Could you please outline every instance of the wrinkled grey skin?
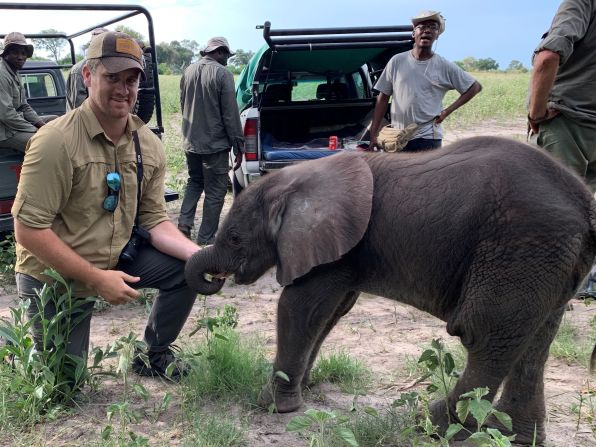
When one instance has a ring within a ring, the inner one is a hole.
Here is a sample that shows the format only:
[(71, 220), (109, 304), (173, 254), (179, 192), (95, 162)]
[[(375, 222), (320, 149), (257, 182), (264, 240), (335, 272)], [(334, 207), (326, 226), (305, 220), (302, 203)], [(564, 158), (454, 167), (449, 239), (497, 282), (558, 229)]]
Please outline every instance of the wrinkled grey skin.
[[(518, 442), (532, 442), (535, 426), (538, 444), (545, 439), (544, 365), (567, 303), (588, 272), (596, 253), (596, 207), (589, 191), (577, 177), (541, 151), (508, 139), (477, 137), (426, 153), (402, 154), (342, 154), (289, 167), (265, 177), (242, 193), (235, 201), (212, 247), (195, 253), (186, 266), (188, 284), (201, 293), (215, 293), (224, 283), (204, 281), (203, 273), (234, 275), (236, 283), (251, 284), (272, 267), (277, 266), (277, 279), (284, 288), (278, 304), (275, 370), (287, 373), (290, 383), (274, 377), (261, 394), (261, 404), (275, 403), (278, 412), (291, 412), (302, 406), (302, 391), (320, 346), (337, 321), (351, 309), (361, 291), (409, 304), (444, 320), (449, 334), (459, 336), (468, 353), (467, 367), (447, 401), (453, 422), (458, 396), (477, 387), (489, 387), (491, 401), (501, 385), (503, 390), (495, 407), (510, 414)], [(431, 407), (432, 420), (444, 430), (447, 426), (446, 403), (437, 401)]]

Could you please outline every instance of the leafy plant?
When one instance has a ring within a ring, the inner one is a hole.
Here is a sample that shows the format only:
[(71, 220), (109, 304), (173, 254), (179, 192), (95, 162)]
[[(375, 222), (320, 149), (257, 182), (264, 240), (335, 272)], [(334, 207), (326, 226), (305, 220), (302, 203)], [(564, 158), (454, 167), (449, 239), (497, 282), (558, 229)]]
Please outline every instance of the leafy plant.
[(286, 431), (291, 432), (299, 432), (309, 437), (311, 447), (324, 447), (329, 445), (334, 440), (341, 440), (346, 445), (356, 447), (359, 445), (352, 430), (348, 427), (349, 417), (341, 415), (336, 411), (308, 409), (304, 412), (304, 416), (296, 416), (291, 419), (286, 427)]
[[(0, 348), (0, 359), (8, 358), (11, 366), (0, 369), (1, 381), (0, 385), (7, 416), (0, 424), (13, 422), (30, 424), (39, 420), (42, 415), (52, 418), (62, 409), (62, 404), (71, 402), (81, 388), (90, 378), (90, 372), (85, 365), (85, 359), (67, 353), (68, 340), (73, 327), (88, 316), (91, 311), (90, 306), (86, 306), (92, 299), (73, 298), (71, 285), (52, 269), (43, 272), (55, 281), (52, 285), (45, 285), (38, 293), (38, 312), (28, 318), (29, 300), (24, 300), (18, 307), (10, 309), (12, 319), (0, 318), (0, 335), (9, 343)], [(52, 305), (56, 310), (56, 314), (50, 318), (45, 318), (45, 309)], [(36, 344), (31, 333), (33, 329), (39, 336)]]
[[(489, 446), (502, 447), (510, 446), (515, 436), (508, 437), (502, 434), (499, 430), (484, 426), (490, 416), (494, 417), (511, 432), (512, 428), (512, 420), (507, 414), (494, 409), (490, 401), (483, 399), (489, 392), (489, 388), (476, 388), (469, 392), (462, 394), (456, 405), (456, 413), (460, 421), (466, 421), (469, 417), (477, 423), (474, 432), (458, 422), (452, 423), (447, 401), (447, 416), (450, 423), (444, 438), (448, 441), (463, 430), (469, 434), (468, 441), (475, 445), (485, 447)], [(419, 360), (428, 370), (424, 377), (437, 376), (439, 385), (431, 384), (427, 387), (427, 391), (431, 394), (438, 391), (446, 400), (449, 392), (460, 374), (456, 371), (454, 358), (445, 348), (444, 344), (438, 339), (434, 339), (431, 344), (431, 349), (425, 350)], [(431, 434), (435, 430), (431, 426), (428, 414), (422, 423), (422, 427), (427, 434)]]
[(0, 240), (0, 278), (2, 281), (6, 281), (10, 278), (13, 278), (14, 272), (14, 268), (16, 260), (16, 250), (15, 246), (14, 233), (11, 233), (4, 238), (5, 239)]

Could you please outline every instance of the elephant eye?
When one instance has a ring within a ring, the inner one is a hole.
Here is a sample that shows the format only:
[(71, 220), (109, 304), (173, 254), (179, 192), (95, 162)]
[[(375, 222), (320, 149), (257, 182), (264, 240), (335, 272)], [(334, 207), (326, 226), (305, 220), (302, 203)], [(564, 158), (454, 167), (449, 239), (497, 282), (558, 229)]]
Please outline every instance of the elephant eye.
[(231, 233), (229, 237), (229, 240), (232, 245), (238, 245), (240, 241), (239, 235), (235, 233)]

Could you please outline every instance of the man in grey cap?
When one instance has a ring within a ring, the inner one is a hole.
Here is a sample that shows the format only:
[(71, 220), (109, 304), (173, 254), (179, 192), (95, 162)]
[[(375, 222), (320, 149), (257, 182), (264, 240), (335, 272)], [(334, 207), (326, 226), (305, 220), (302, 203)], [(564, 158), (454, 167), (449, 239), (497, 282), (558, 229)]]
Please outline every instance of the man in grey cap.
[(37, 131), (41, 127), (56, 117), (55, 115), (39, 116), (27, 102), (25, 91), (21, 83), (18, 71), (33, 54), (34, 49), (32, 45), (27, 43), (25, 36), (18, 32), (11, 32), (5, 36), (3, 51), (0, 55), (0, 149), (11, 149), (24, 153), (28, 141)]
[[(481, 85), (470, 75), (453, 63), (433, 52), (433, 44), (445, 30), (445, 22), (442, 15), (435, 11), (424, 11), (412, 18), (414, 47), (411, 51), (398, 54), (392, 57), (385, 68), (374, 88), (379, 91), (370, 130), (370, 149), (378, 147), (378, 134), (381, 121), (387, 110), (389, 97), (393, 95), (391, 107), (391, 126), (400, 130), (410, 126), (418, 127), (412, 137), (402, 150), (407, 151), (425, 150), (440, 147), (442, 143), (442, 130), (440, 124), (452, 113), (475, 96), (481, 89)], [(454, 88), (461, 94), (452, 104), (443, 109), (442, 102), (446, 93)]]
[[(81, 105), (84, 100), (88, 97), (88, 90), (84, 83), (82, 72), (83, 67), (86, 62), (85, 58), (73, 65), (69, 73), (66, 84), (66, 112), (67, 112)], [(96, 36), (109, 31), (107, 28), (95, 28), (91, 34), (91, 40)]]
[[(145, 329), (144, 339), (148, 347), (148, 364), (140, 355), (135, 357), (132, 370), (141, 375), (180, 377), (189, 370), (175, 356), (172, 346), (187, 319), (196, 297), (186, 284), (184, 273), (185, 261), (200, 248), (180, 233), (168, 218), (164, 199), (165, 157), (162, 142), (140, 119), (129, 112), (137, 97), (139, 81), (144, 75), (142, 50), (134, 39), (122, 32), (106, 32), (92, 39), (83, 70), (84, 81), (89, 91), (89, 98), (79, 107), (41, 129), (31, 140), (23, 163), (18, 190), (12, 210), (15, 226), (17, 261), (15, 266), (17, 290), (20, 298), (30, 300), (30, 316), (35, 315), (41, 306), (35, 291), (52, 280), (45, 273), (47, 268), (53, 268), (64, 277), (73, 281), (73, 296), (79, 299), (70, 319), (71, 330), (67, 347), (67, 354), (84, 358), (88, 350), (92, 302), (83, 298), (97, 295), (113, 305), (131, 302), (139, 298), (138, 288), (159, 288)], [(49, 321), (57, 311), (52, 306), (45, 306), (44, 313)], [(40, 335), (38, 324), (33, 332), (39, 347)]]
[(218, 228), (219, 220), (227, 189), (229, 164), (228, 157), (229, 152), (232, 147), (236, 156), (235, 164), (240, 164), (244, 142), (243, 133), (236, 101), (233, 75), (226, 67), (228, 59), (233, 55), (226, 39), (222, 37), (214, 37), (209, 40), (205, 49), (200, 52), (202, 58), (185, 70), (180, 83), (180, 97), (183, 120), (182, 124), (183, 146), (186, 154), (189, 176), (179, 217), (178, 229), (189, 237), (193, 226), (197, 205), (203, 191), (205, 192), (202, 220), (197, 237), (197, 242), (202, 245), (212, 243)]

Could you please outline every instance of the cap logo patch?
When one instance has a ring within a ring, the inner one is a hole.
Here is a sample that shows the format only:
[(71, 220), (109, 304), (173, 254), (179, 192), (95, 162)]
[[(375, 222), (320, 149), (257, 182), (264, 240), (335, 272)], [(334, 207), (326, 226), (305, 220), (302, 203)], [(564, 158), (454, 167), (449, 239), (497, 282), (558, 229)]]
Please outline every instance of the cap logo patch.
[(120, 53), (125, 53), (131, 55), (137, 59), (141, 59), (141, 52), (139, 47), (132, 40), (123, 38), (116, 38), (116, 51)]

